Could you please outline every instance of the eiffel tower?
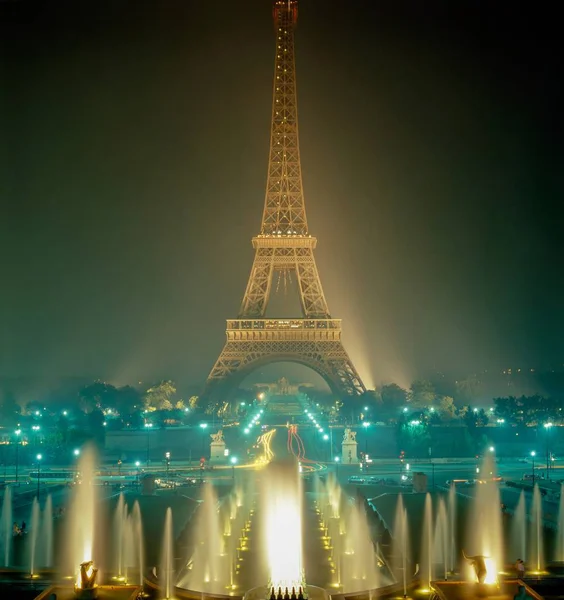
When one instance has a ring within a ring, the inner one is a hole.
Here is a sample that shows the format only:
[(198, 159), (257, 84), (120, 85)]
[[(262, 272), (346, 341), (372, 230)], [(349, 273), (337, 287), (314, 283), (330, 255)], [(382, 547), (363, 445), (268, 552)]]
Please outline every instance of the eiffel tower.
[[(286, 361), (301, 363), (319, 373), (329, 385), (333, 393), (340, 397), (364, 393), (365, 387), (344, 348), (341, 339), (341, 320), (332, 318), (324, 295), (313, 252), (318, 240), (309, 234), (302, 183), (298, 130), (294, 34), (298, 9), (298, 0), (274, 0), (273, 12), (276, 40), (270, 150), (266, 194), (260, 234), (252, 239), (255, 256), (246, 290), (237, 319), (227, 319), (227, 341), (208, 377), (203, 397), (217, 400), (243, 380), (250, 372), (267, 363)], [(298, 286), (302, 312), (301, 318), (279, 319), (266, 319), (265, 315), (275, 272), (286, 274), (294, 273)]]

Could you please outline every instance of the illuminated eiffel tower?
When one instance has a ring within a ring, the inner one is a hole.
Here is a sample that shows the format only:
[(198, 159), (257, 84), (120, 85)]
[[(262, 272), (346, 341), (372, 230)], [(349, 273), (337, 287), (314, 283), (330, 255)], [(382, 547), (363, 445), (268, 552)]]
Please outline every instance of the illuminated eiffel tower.
[[(318, 240), (309, 234), (302, 183), (299, 145), (294, 47), (294, 30), (297, 19), (298, 0), (274, 0), (273, 12), (276, 40), (270, 151), (266, 195), (260, 234), (251, 240), (256, 253), (238, 318), (227, 320), (227, 341), (208, 377), (204, 397), (218, 399), (256, 368), (267, 363), (286, 361), (301, 363), (313, 369), (323, 377), (337, 396), (360, 394), (366, 390), (341, 341), (341, 320), (331, 318), (318, 273), (313, 251)], [(286, 274), (293, 271), (297, 280), (302, 312), (301, 318), (281, 319), (264, 319), (275, 272)]]

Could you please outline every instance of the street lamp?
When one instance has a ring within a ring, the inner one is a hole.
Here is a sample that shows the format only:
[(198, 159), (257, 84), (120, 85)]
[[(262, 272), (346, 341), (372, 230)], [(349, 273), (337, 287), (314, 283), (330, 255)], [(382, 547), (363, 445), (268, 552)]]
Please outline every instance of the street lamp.
[(165, 454), (166, 464), (166, 472), (167, 484), (171, 483), (170, 482), (169, 477), (170, 457), (171, 455), (169, 451), (168, 450)]
[(235, 475), (235, 465), (237, 464), (238, 460), (236, 456), (232, 456), (230, 459), (230, 460), (232, 467), (232, 478), (234, 481)]
[(16, 439), (16, 443), (15, 470), (15, 479), (16, 487), (18, 484), (18, 478), (19, 456), (19, 437), (21, 434), (21, 428), (20, 430), (19, 428), (15, 430)]
[[(75, 462), (75, 480), (79, 479), (78, 478), (78, 460), (77, 460)], [(80, 456), (80, 451), (77, 447), (73, 452), (73, 455), (78, 459), (79, 454)]]
[(37, 489), (37, 497), (39, 500), (40, 490), (40, 486), (41, 466), (42, 454), (37, 454), (36, 458), (37, 460), (38, 468)]
[(147, 466), (149, 466), (150, 458), (150, 429), (151, 429), (153, 425), (152, 423), (148, 423), (146, 422), (144, 426), (145, 426), (147, 433), (147, 443), (146, 458), (146, 462)]
[(495, 450), (496, 449), (492, 446), (490, 446), (489, 449), (489, 451), (493, 453)]
[(207, 423), (200, 423), (200, 425), (199, 425), (202, 431), (202, 457), (204, 456), (205, 452), (205, 430), (207, 429), (208, 425)]
[(369, 422), (363, 421), (362, 425), (365, 430), (365, 455), (367, 454), (368, 444), (368, 435), (367, 431), (370, 424)]
[(549, 433), (552, 427), (553, 427), (553, 423), (552, 422), (548, 422), (543, 425), (545, 426), (544, 427), (546, 432), (546, 473), (547, 481), (549, 478), (549, 473), (550, 465), (549, 458), (550, 454), (549, 449)]
[(135, 465), (137, 468), (137, 483), (139, 486), (140, 478), (140, 461), (136, 461), (135, 464)]
[(535, 481), (535, 460), (536, 452), (532, 450), (530, 454), (532, 458), (532, 483), (534, 489)]

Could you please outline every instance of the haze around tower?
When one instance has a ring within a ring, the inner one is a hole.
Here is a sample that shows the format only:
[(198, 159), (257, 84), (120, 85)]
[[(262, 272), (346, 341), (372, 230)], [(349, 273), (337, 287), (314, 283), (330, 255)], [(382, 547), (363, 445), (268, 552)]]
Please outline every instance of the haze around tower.
[[(4, 212), (0, 228), (0, 261), (3, 283), (0, 298), (0, 377), (96, 376), (122, 383), (167, 377), (186, 382), (203, 382), (223, 342), (225, 318), (236, 313), (254, 254), (249, 239), (258, 233), (267, 165), (273, 49), (269, 2), (250, 0), (239, 10), (218, 10), (217, 3), (175, 2), (62, 2), (38, 8), (23, 2), (0, 3), (0, 37), (4, 91), (1, 97), (0, 190)], [(320, 239), (315, 255), (332, 315), (344, 319), (344, 343), (365, 380), (405, 383), (434, 371), (455, 373), (515, 366), (563, 365), (560, 200), (562, 193), (561, 62), (558, 58), (556, 20), (547, 15), (472, 4), (343, 2), (312, 0), (302, 3), (296, 39), (302, 168), (310, 231)]]

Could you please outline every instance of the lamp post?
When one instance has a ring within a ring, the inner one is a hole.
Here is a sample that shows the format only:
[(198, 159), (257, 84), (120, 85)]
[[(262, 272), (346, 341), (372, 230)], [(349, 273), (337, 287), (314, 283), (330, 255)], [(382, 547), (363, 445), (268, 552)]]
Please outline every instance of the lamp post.
[(208, 425), (207, 423), (200, 423), (200, 425), (199, 425), (202, 431), (202, 457), (204, 456), (205, 452), (205, 430), (207, 429)]
[(548, 422), (544, 424), (544, 426), (546, 434), (546, 475), (547, 481), (550, 477), (549, 476), (550, 463), (549, 440), (549, 435), (550, 431), (553, 426), (552, 422)]
[(41, 470), (41, 466), (42, 454), (37, 454), (36, 458), (37, 460), (38, 469), (37, 488), (37, 497), (39, 500), (40, 492), (40, 484)]
[(237, 464), (238, 460), (236, 456), (232, 456), (230, 459), (230, 460), (232, 467), (232, 478), (234, 481), (235, 475), (235, 465)]
[(166, 464), (166, 473), (167, 485), (170, 484), (169, 473), (170, 461), (170, 457), (171, 455), (169, 451), (168, 450), (165, 454)]
[[(329, 441), (329, 435), (327, 434), (323, 434), (323, 439), (325, 442)], [(325, 447), (325, 460), (327, 460), (328, 456), (327, 456), (328, 454), (326, 446)]]
[(16, 487), (18, 484), (18, 479), (19, 457), (19, 437), (21, 434), (21, 428), (20, 430), (19, 428), (15, 430), (16, 440), (15, 466), (15, 481)]
[(135, 465), (137, 469), (137, 485), (139, 485), (140, 479), (140, 461), (136, 461), (135, 464)]
[(149, 466), (150, 458), (150, 429), (151, 429), (153, 425), (152, 423), (147, 423), (146, 421), (145, 426), (147, 433), (147, 443), (146, 458), (146, 462), (147, 466)]
[(535, 460), (536, 452), (532, 450), (530, 454), (532, 458), (532, 485), (534, 489), (535, 481)]
[(366, 456), (368, 448), (368, 429), (370, 425), (370, 423), (365, 421), (364, 420), (362, 424), (365, 431), (365, 456)]
[(336, 478), (338, 481), (339, 467), (340, 458), (339, 456), (335, 456), (335, 462)]
[(78, 457), (80, 454), (80, 449), (76, 448), (75, 450), (74, 448), (73, 454), (75, 457), (75, 471), (74, 475), (75, 483), (78, 479)]

